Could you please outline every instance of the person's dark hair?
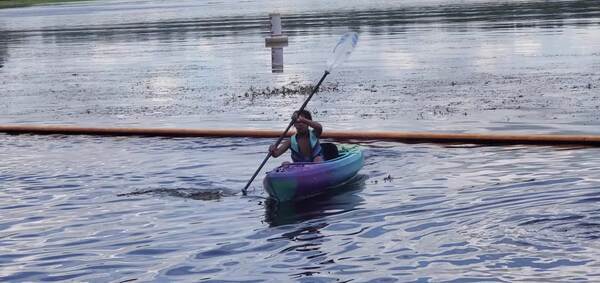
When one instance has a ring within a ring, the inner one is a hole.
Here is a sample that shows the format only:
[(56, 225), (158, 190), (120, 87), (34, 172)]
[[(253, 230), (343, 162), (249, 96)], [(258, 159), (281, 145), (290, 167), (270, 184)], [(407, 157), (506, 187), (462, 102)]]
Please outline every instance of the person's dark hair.
[(303, 109), (303, 110), (299, 112), (297, 111), (294, 112), (294, 115), (298, 114), (308, 119), (308, 120), (312, 120), (312, 116), (310, 112), (307, 110)]

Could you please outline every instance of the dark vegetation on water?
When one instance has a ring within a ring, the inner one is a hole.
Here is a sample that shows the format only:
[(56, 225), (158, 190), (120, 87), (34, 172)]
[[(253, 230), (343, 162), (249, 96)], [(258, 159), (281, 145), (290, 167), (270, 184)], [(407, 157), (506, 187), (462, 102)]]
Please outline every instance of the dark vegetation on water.
[[(265, 96), (267, 97), (272, 96), (278, 96), (280, 95), (284, 97), (287, 95), (306, 95), (311, 93), (314, 88), (314, 84), (302, 84), (298, 81), (294, 81), (284, 86), (271, 88), (269, 87), (261, 88), (252, 86), (244, 93), (244, 97), (248, 97)], [(340, 90), (338, 83), (324, 83), (319, 89), (319, 91), (325, 91), (329, 92), (336, 91)]]
[[(476, 115), (493, 115), (498, 112), (509, 111), (516, 113), (514, 117), (507, 116), (503, 121), (508, 122), (525, 118), (527, 111), (539, 111), (551, 121), (566, 117), (574, 118), (593, 113), (598, 109), (598, 96), (595, 92), (599, 78), (592, 74), (577, 74), (577, 77), (559, 77), (553, 74), (532, 77), (483, 74), (478, 76), (459, 80), (449, 80), (427, 79), (402, 81), (402, 85), (369, 81), (364, 81), (354, 85), (347, 85), (337, 82), (325, 83), (320, 89), (317, 101), (323, 103), (320, 110), (330, 116), (338, 112), (335, 108), (330, 108), (338, 105), (349, 93), (361, 101), (345, 106), (361, 117), (385, 120), (395, 119), (399, 116), (416, 120), (462, 119)], [(296, 101), (296, 97), (309, 95), (312, 90), (313, 84), (303, 84), (295, 81), (280, 87), (252, 86), (242, 93), (225, 94), (221, 97), (224, 106), (237, 108), (249, 105), (267, 105), (272, 106), (278, 103)], [(600, 116), (594, 115), (587, 119), (598, 120)]]
[(138, 190), (128, 193), (119, 194), (116, 196), (123, 197), (128, 197), (135, 196), (153, 194), (151, 195), (167, 196), (206, 201), (209, 200), (218, 200), (224, 196), (230, 195), (230, 193), (226, 193), (224, 190), (214, 189), (203, 189), (203, 190), (188, 188), (180, 188), (176, 189), (166, 188), (157, 188), (155, 189), (150, 189)]
[[(311, 84), (303, 84), (297, 81), (293, 81), (280, 87), (268, 87), (251, 86), (242, 94), (233, 94), (225, 102), (226, 105), (242, 100), (248, 100), (251, 102), (258, 98), (282, 97), (302, 95), (309, 95), (312, 91), (315, 85)], [(319, 91), (322, 92), (339, 92), (341, 89), (338, 83), (325, 83), (320, 86)]]

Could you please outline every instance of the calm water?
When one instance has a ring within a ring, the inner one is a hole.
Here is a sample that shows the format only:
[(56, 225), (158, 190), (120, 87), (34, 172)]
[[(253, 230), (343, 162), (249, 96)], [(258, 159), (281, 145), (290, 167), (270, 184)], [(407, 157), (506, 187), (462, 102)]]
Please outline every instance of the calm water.
[[(260, 90), (314, 84), (322, 74), (328, 54), (341, 34), (352, 29), (361, 35), (359, 46), (349, 61), (330, 76), (325, 83), (326, 89), (308, 105), (331, 127), (343, 129), (370, 127), (407, 130), (480, 131), (576, 132), (583, 133), (598, 132), (600, 99), (598, 95), (600, 59), (600, 8), (595, 1), (398, 1), (392, 4), (380, 1), (255, 1), (232, 1), (108, 1), (2, 10), (0, 16), (0, 83), (3, 92), (0, 107), (0, 123), (59, 123), (64, 124), (211, 127), (241, 127), (240, 123), (252, 127), (280, 129), (287, 121), (282, 121), (303, 100), (304, 96), (243, 96), (251, 88)], [(283, 16), (284, 31), (289, 37), (289, 46), (284, 49), (284, 74), (271, 74), (271, 51), (263, 44), (268, 32), (268, 12), (280, 11)]]
[[(296, 204), (279, 205), (266, 201), (259, 174), (247, 198), (239, 193), (263, 157), (271, 139), (178, 139), (0, 135), (0, 281), (7, 282), (175, 282), (221, 281), (322, 282), (564, 282), (599, 281), (600, 217), (600, 151), (592, 148), (436, 146), (374, 142), (361, 144), (367, 161), (356, 182), (337, 192)], [(359, 47), (348, 62), (333, 73), (309, 106), (327, 129), (385, 129), (484, 132), (599, 133), (600, 6), (594, 1), (403, 1), (391, 4), (386, 1), (106, 1), (0, 10), (0, 123), (46, 123), (111, 126), (202, 127), (252, 127), (282, 129), (287, 123), (287, 117), (305, 98), (301, 95), (266, 95), (267, 87), (296, 89), (314, 83), (322, 73), (328, 53), (342, 33), (350, 29), (360, 33)], [(284, 50), (285, 72), (271, 74), (270, 50), (264, 47), (268, 12), (281, 11), (289, 44)], [(265, 168), (274, 168), (283, 158), (270, 160)]]

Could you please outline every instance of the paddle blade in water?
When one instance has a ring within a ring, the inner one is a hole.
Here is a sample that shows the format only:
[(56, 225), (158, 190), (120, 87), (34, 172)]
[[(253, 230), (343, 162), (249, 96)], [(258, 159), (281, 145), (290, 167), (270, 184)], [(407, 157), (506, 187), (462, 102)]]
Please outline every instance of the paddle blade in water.
[(327, 62), (327, 67), (326, 71), (330, 73), (331, 71), (345, 61), (350, 55), (356, 46), (358, 41), (358, 34), (355, 32), (347, 32), (342, 36), (333, 50), (333, 52)]

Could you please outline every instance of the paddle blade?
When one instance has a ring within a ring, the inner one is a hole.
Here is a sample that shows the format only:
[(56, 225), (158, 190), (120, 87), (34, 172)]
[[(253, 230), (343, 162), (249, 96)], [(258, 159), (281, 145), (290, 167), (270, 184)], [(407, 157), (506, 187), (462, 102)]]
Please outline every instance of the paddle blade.
[(355, 32), (347, 32), (342, 36), (333, 50), (333, 52), (327, 62), (327, 67), (326, 71), (330, 73), (332, 70), (344, 62), (350, 55), (356, 46), (358, 41), (358, 34)]

